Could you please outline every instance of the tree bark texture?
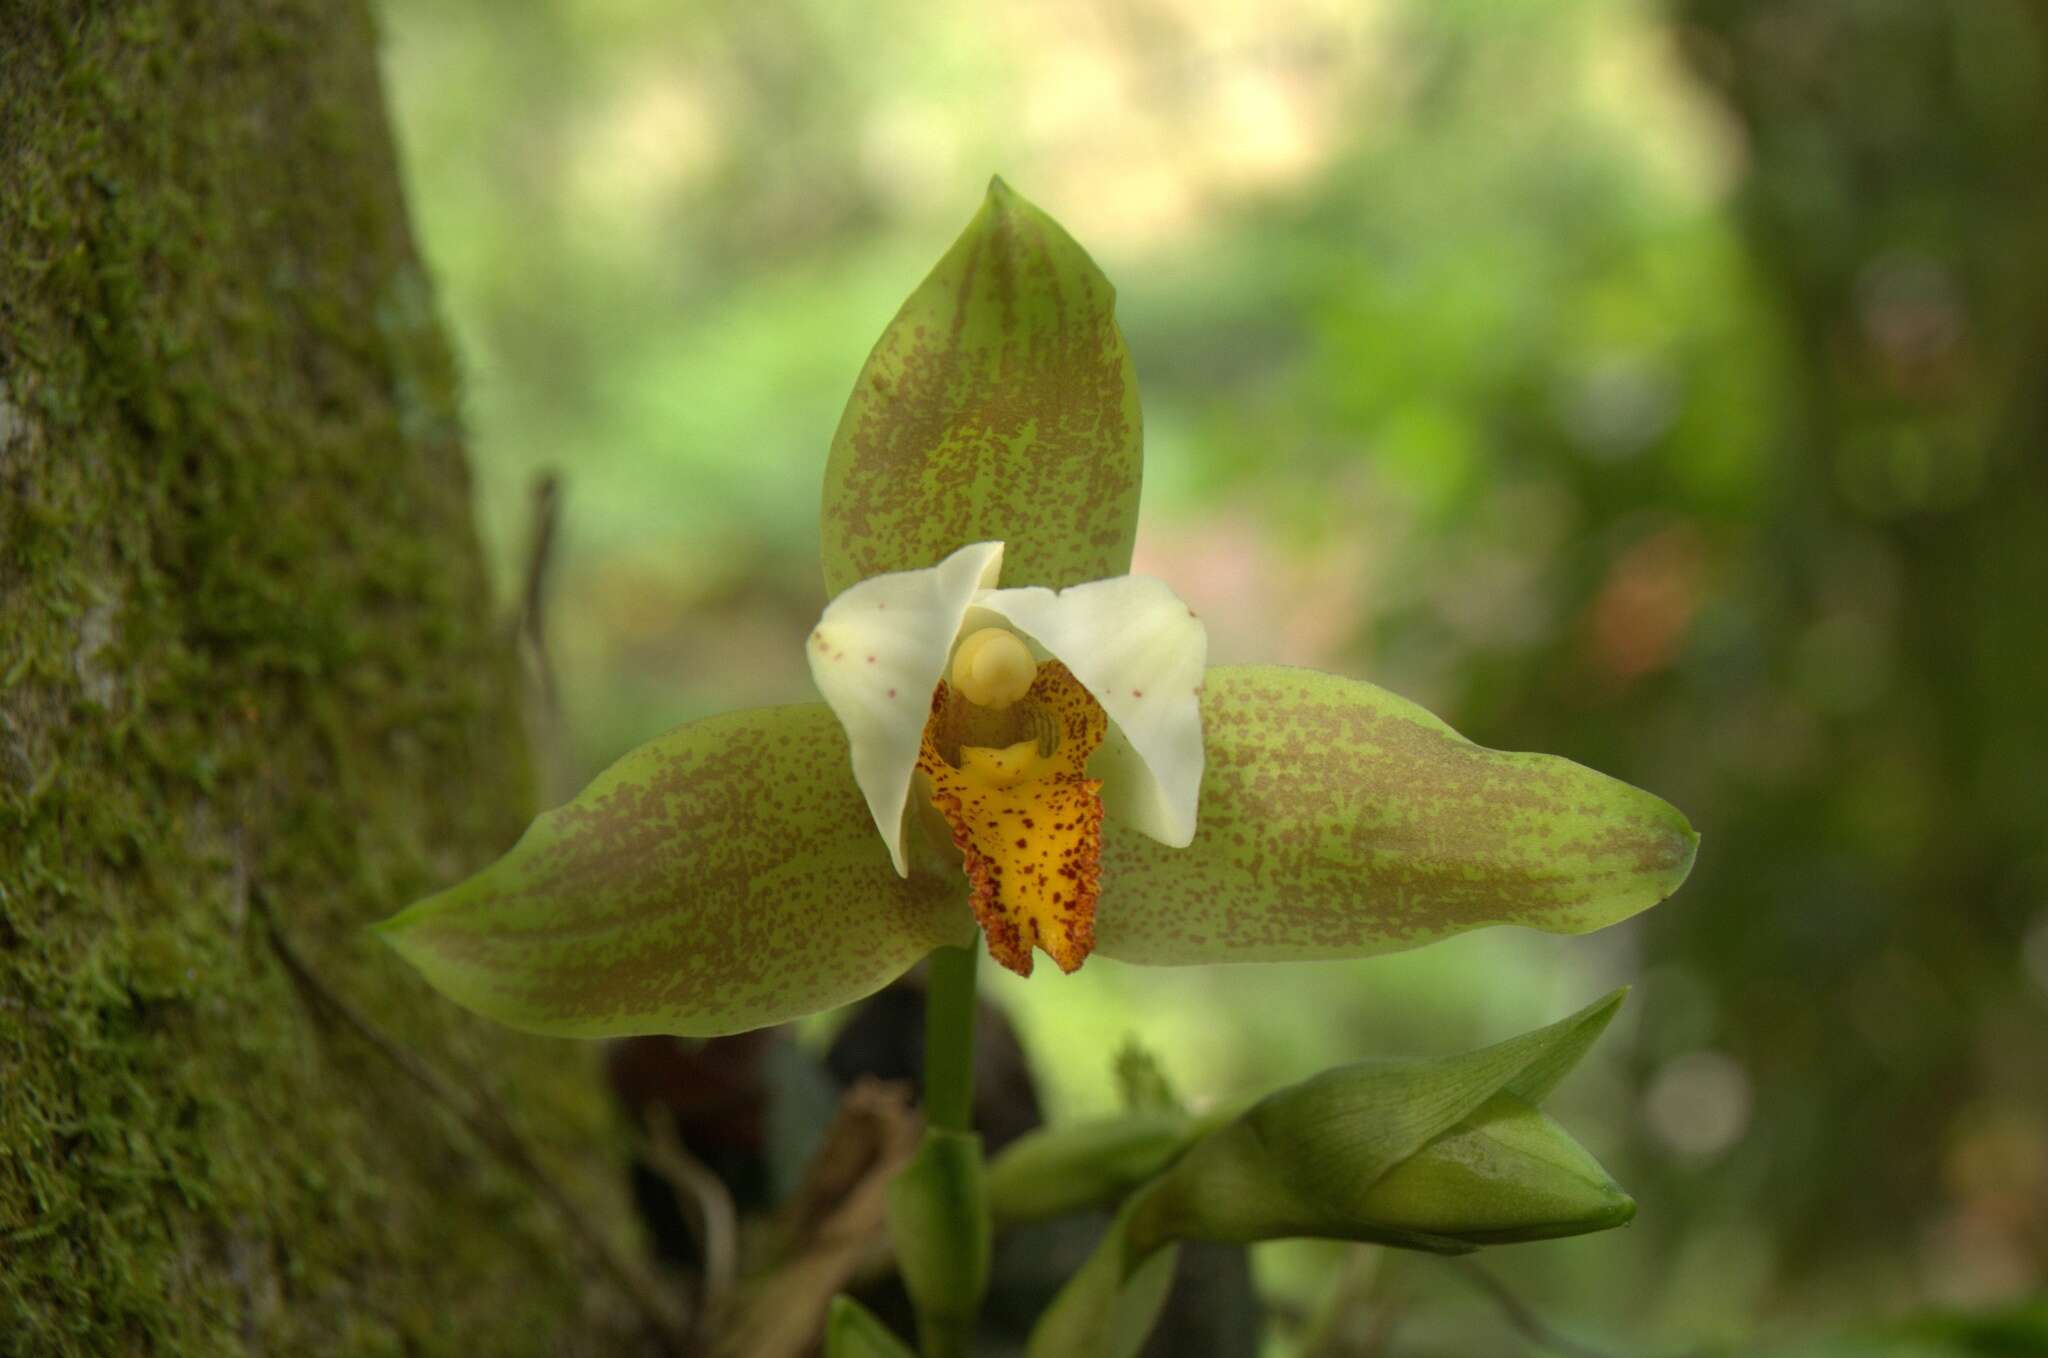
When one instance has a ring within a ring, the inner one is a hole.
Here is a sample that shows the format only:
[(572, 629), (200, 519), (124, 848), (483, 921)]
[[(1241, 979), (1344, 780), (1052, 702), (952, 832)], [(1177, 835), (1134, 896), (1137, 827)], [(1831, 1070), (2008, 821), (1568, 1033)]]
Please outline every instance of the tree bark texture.
[(504, 849), (531, 811), (516, 668), (504, 631), (493, 623), (471, 521), (454, 371), (408, 231), (366, 10), (360, 3), (12, 0), (0, 7), (0, 1354), (619, 1353), (626, 1308), (528, 1177), (508, 1170), (282, 964), (270, 920), (321, 981), (422, 1059), (510, 1111), (553, 1175), (603, 1222), (622, 1223), (609, 1122), (584, 1047), (524, 1039), (475, 1023), (429, 993), (362, 926)]

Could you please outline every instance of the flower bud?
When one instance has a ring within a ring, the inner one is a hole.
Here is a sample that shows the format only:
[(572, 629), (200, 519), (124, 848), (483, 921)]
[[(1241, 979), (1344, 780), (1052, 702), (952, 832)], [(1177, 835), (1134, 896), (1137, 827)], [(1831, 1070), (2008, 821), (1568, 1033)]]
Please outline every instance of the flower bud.
[(1601, 1166), (1551, 1118), (1512, 1094), (1499, 1093), (1464, 1122), (1389, 1171), (1369, 1188), (1359, 1203), (1359, 1216), (1387, 1230), (1443, 1237), (1474, 1245), (1511, 1243), (1583, 1233), (1622, 1225), (1633, 1217), (1636, 1204), (1607, 1174)]
[(1490, 1048), (1435, 1062), (1359, 1062), (1274, 1093), (1193, 1147), (1141, 1195), (1133, 1214), (1132, 1235), (1139, 1248), (1175, 1240), (1254, 1241), (1290, 1237), (1354, 1239), (1443, 1252), (1462, 1252), (1483, 1245), (1575, 1234), (1620, 1225), (1632, 1217), (1635, 1204), (1567, 1133), (1534, 1104), (1576, 1061), (1614, 1011), (1618, 994), (1565, 1022)]

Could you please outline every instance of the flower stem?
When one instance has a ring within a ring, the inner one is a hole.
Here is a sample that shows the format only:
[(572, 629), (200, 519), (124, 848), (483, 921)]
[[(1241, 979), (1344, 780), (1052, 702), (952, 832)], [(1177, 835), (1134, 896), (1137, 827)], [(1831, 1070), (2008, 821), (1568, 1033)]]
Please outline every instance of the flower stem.
[(925, 1109), (930, 1126), (964, 1132), (971, 1130), (974, 1028), (976, 1009), (975, 980), (979, 948), (942, 947), (931, 953), (928, 977), (924, 1081)]

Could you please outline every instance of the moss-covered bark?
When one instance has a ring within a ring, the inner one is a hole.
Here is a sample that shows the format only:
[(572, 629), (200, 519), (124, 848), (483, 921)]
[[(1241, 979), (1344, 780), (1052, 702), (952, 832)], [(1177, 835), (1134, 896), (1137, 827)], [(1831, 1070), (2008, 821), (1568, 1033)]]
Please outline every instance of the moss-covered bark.
[(511, 1353), (595, 1350), (620, 1312), (556, 1216), (352, 1033), (328, 1023), (278, 964), (255, 904), (265, 900), (328, 983), (442, 1068), (471, 1071), (496, 1090), (578, 1195), (606, 1213), (605, 1124), (582, 1049), (485, 1030), (430, 994), (360, 926), (502, 850), (531, 810), (511, 657), (487, 610), (457, 426), (453, 371), (410, 240), (385, 123), (370, 22), (360, 3), (19, 0), (0, 8), (0, 1353)]

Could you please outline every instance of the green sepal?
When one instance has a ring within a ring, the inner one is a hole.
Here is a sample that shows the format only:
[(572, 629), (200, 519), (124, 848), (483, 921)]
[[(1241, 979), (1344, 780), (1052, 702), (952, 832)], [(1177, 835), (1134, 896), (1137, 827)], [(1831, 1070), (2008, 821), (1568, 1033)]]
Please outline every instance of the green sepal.
[(844, 1004), (877, 990), (937, 946), (971, 942), (974, 928), (957, 881), (921, 875), (899, 879), (852, 778), (845, 738), (829, 708), (813, 704), (732, 713), (678, 728), (622, 757), (565, 806), (539, 816), (509, 853), (473, 877), (406, 909), (376, 929), (439, 990), (468, 1008), (517, 1028), (550, 1035), (600, 1037), (647, 1033), (711, 1036), (765, 1026)]
[(824, 1339), (824, 1358), (915, 1358), (914, 1354), (880, 1321), (857, 1302), (842, 1294), (834, 1297), (828, 1309)]
[(1582, 1056), (1611, 1019), (1625, 992), (1617, 991), (1559, 1023), (1477, 1051), (1429, 1062), (1369, 1061), (1338, 1068), (1268, 1096), (1191, 1148), (1132, 1201), (1131, 1237), (1135, 1253), (1176, 1241), (1207, 1240), (1243, 1243), (1294, 1236), (1358, 1240), (1445, 1253), (1465, 1252), (1483, 1245), (1582, 1233), (1623, 1224), (1635, 1205), (1561, 1127), (1534, 1107)]
[(1191, 845), (1176, 850), (1106, 821), (1096, 951), (1126, 962), (1158, 964), (1305, 960), (1361, 956), (1416, 947), (1477, 927), (1511, 923), (1557, 933), (1581, 933), (1622, 920), (1670, 896), (1690, 872), (1699, 837), (1676, 809), (1647, 792), (1554, 755), (1498, 752), (1472, 744), (1424, 709), (1373, 685), (1299, 668), (1217, 667), (1206, 673), (1201, 702), (1206, 756), (1197, 833)]
[(918, 1312), (921, 1346), (927, 1358), (968, 1353), (975, 1321), (988, 1283), (993, 1231), (986, 1197), (980, 1136), (973, 1133), (931, 1126), (915, 1155), (890, 1184), (888, 1192), (889, 1222), (900, 1274)]
[(927, 567), (967, 544), (998, 539), (1006, 544), (1002, 585), (1059, 587), (1128, 573), (1142, 476), (1141, 419), (1134, 369), (1114, 317), (1114, 289), (1082, 248), (1050, 217), (995, 178), (977, 215), (884, 331), (856, 382), (834, 437), (825, 477), (821, 529), (825, 579), (830, 595), (877, 573)]

